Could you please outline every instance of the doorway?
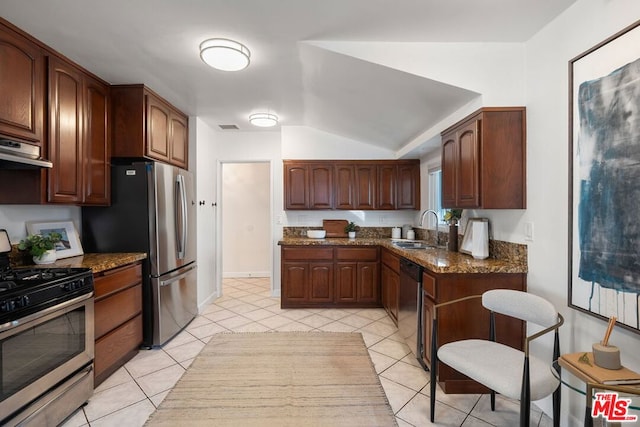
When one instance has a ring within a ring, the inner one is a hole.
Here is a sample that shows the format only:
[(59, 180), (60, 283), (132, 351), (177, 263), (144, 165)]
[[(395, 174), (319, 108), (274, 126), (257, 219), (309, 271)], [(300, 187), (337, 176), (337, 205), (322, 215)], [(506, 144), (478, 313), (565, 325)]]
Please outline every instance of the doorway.
[[(269, 161), (258, 162), (221, 162), (221, 219), (221, 245), (221, 278), (264, 277), (272, 278), (272, 263), (271, 188), (271, 165)], [(220, 283), (219, 295), (223, 295), (223, 279)]]

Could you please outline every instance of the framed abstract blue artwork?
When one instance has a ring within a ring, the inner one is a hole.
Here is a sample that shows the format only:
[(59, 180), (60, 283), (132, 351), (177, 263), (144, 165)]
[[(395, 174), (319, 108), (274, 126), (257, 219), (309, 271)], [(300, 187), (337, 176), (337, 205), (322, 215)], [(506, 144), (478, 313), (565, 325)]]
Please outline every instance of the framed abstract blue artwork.
[(615, 315), (619, 325), (640, 334), (640, 20), (630, 26), (569, 61), (570, 110), (569, 143), (569, 306), (606, 320)]

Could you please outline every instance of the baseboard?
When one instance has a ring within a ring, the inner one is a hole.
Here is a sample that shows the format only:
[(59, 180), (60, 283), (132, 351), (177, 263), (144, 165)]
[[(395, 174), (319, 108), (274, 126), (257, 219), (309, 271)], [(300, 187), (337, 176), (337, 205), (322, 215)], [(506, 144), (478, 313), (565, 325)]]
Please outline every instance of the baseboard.
[(271, 277), (271, 271), (256, 271), (254, 272), (223, 272), (222, 277), (225, 278), (261, 278), (265, 277), (267, 278)]

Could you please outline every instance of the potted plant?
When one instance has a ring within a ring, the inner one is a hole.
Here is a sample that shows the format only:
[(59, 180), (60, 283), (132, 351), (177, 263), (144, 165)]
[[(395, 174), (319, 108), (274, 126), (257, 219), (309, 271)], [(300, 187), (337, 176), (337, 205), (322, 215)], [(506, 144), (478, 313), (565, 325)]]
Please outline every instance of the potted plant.
[(30, 235), (25, 239), (21, 240), (18, 246), (19, 250), (28, 251), (32, 255), (33, 261), (37, 264), (49, 264), (55, 262), (57, 259), (55, 247), (57, 243), (61, 241), (62, 236), (59, 233), (53, 232), (46, 234), (36, 234)]
[(356, 234), (356, 230), (357, 232), (359, 230), (359, 226), (358, 226), (353, 222), (349, 222), (345, 227), (344, 231), (348, 233), (349, 238), (355, 238)]
[(461, 218), (463, 210), (461, 209), (450, 209), (445, 212), (444, 219), (449, 225), (449, 231), (448, 250), (454, 252), (458, 250), (458, 223)]

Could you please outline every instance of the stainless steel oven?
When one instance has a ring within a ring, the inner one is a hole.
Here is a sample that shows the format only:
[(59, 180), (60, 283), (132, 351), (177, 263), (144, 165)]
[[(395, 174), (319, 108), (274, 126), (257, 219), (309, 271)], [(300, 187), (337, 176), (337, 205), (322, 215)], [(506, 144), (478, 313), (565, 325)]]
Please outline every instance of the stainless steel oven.
[(7, 285), (5, 292), (0, 285), (0, 426), (56, 426), (87, 401), (93, 392), (94, 321), (93, 277), (88, 269), (66, 269), (59, 276), (43, 277), (44, 273), (29, 286), (20, 286), (27, 278), (11, 279), (4, 282), (15, 286)]

